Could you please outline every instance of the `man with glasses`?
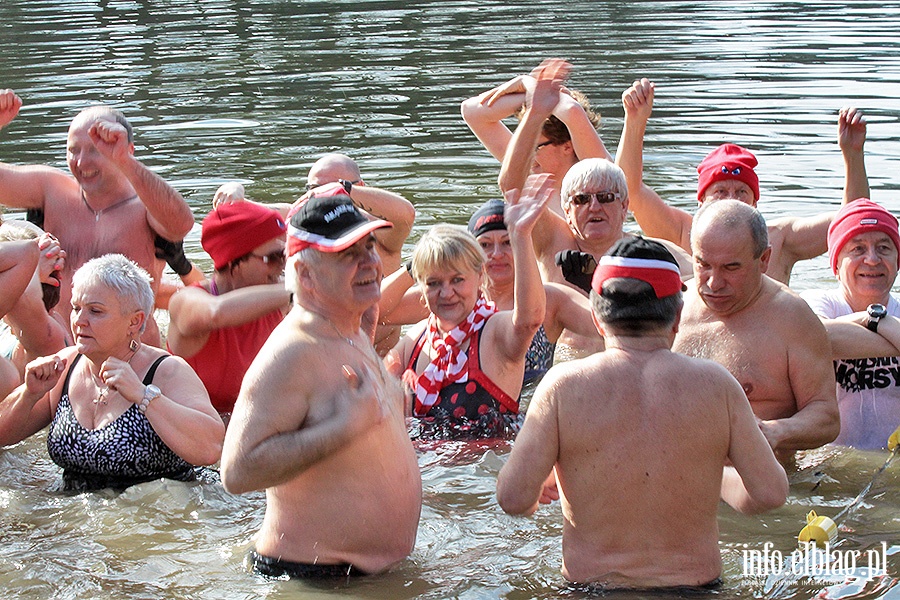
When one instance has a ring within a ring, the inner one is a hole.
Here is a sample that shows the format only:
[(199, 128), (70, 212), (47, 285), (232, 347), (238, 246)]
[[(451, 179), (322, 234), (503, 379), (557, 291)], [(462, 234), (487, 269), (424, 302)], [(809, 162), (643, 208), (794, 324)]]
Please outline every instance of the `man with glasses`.
[[(587, 296), (590, 289), (591, 275), (598, 259), (626, 234), (623, 228), (628, 212), (629, 196), (624, 174), (620, 168), (605, 158), (587, 158), (576, 163), (568, 169), (562, 181), (560, 191), (562, 215), (546, 210), (535, 227), (532, 237), (543, 281), (572, 285)], [(559, 89), (572, 66), (559, 59), (549, 59), (533, 72), (534, 84), (526, 93), (524, 115), (512, 138), (501, 169), (500, 184), (503, 190), (521, 188), (530, 173), (543, 125), (560, 100)], [(567, 333), (562, 343), (580, 350), (596, 350), (601, 347), (595, 339), (582, 338)], [(669, 242), (662, 242), (677, 259), (684, 275), (691, 273), (690, 259), (685, 252)]]
[[(308, 197), (312, 191), (316, 190), (316, 195), (329, 192), (332, 188), (317, 189), (330, 184), (338, 184), (345, 194), (350, 197), (354, 205), (375, 217), (390, 222), (394, 227), (375, 231), (376, 246), (383, 265), (383, 272), (387, 274), (395, 272), (401, 265), (401, 253), (403, 246), (412, 229), (415, 217), (415, 209), (411, 203), (398, 194), (366, 185), (356, 162), (348, 156), (336, 153), (329, 153), (317, 160), (310, 169), (307, 179), (307, 193), (301, 201)], [(375, 329), (375, 347), (380, 356), (384, 356), (400, 339), (400, 326), (378, 325)]]
[[(616, 159), (617, 164), (624, 170), (631, 195), (630, 210), (646, 235), (669, 240), (690, 251), (691, 214), (679, 208), (667, 205), (656, 192), (643, 182), (643, 140), (647, 122), (651, 114), (655, 90), (655, 85), (646, 78), (635, 82), (622, 96), (625, 113), (625, 121)], [(749, 150), (735, 144), (727, 143), (719, 146), (703, 159), (698, 167), (698, 202), (701, 206), (706, 202), (724, 199), (734, 199), (756, 207), (760, 198), (759, 181), (755, 169), (758, 160)], [(821, 255), (826, 249), (826, 233), (835, 212), (828, 212), (808, 217), (784, 217), (771, 220), (768, 225), (768, 236), (772, 248), (768, 275), (777, 281), (788, 285), (793, 265), (798, 261)], [(863, 149), (866, 133), (866, 123), (861, 113), (853, 108), (843, 108), (838, 114), (838, 139), (845, 165), (845, 191), (843, 203), (870, 195), (863, 157)]]
[(186, 287), (174, 294), (169, 303), (170, 321), (167, 340), (168, 351), (184, 358), (198, 374), (206, 387), (213, 405), (227, 421), (238, 395), (244, 374), (266, 340), (290, 307), (290, 296), (282, 280), (285, 262), (284, 252), (286, 229), (285, 222), (278, 212), (252, 202), (220, 204), (204, 219), (202, 225), (201, 244), (213, 260), (215, 270), (209, 280)]

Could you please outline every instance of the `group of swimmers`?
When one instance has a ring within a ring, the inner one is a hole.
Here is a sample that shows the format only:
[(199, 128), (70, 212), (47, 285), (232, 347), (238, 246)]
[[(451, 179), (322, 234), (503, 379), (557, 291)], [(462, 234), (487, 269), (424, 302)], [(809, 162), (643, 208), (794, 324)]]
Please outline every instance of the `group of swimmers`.
[[(414, 547), (422, 500), (421, 478), (410, 436), (515, 438), (512, 452), (498, 479), (498, 502), (506, 512), (526, 515), (555, 499), (564, 504), (563, 573), (569, 581), (631, 587), (705, 586), (721, 574), (715, 513), (720, 499), (748, 514), (783, 505), (793, 453), (835, 441), (864, 448), (883, 448), (900, 421), (900, 386), (887, 368), (900, 354), (900, 303), (889, 293), (900, 266), (898, 220), (870, 199), (863, 158), (866, 122), (854, 108), (840, 111), (838, 139), (847, 167), (844, 201), (838, 213), (767, 223), (755, 208), (760, 192), (754, 154), (733, 143), (715, 148), (698, 167), (700, 210), (694, 215), (667, 206), (642, 179), (642, 143), (656, 88), (641, 79), (624, 92), (625, 126), (615, 162), (600, 139), (587, 100), (563, 86), (572, 65), (550, 58), (533, 71), (461, 103), (464, 120), (501, 165), (498, 181), (503, 199), (485, 202), (464, 227), (437, 224), (421, 237), (405, 265), (400, 254), (414, 221), (415, 207), (399, 195), (366, 184), (355, 162), (341, 154), (326, 155), (310, 169), (307, 192), (295, 203), (267, 206), (248, 199), (239, 184), (221, 186), (202, 225), (201, 244), (215, 267), (208, 276), (186, 261), (180, 245), (194, 219), (182, 196), (134, 156), (133, 134), (125, 116), (109, 107), (90, 107), (73, 119), (67, 141), (68, 174), (48, 167), (0, 164), (0, 203), (25, 210), (45, 229), (30, 240), (0, 243), (0, 277), (7, 285), (3, 300), (19, 359), (0, 363), (0, 445), (15, 444), (49, 425), (48, 449), (70, 491), (118, 488), (161, 477), (196, 478), (195, 465), (221, 464), (221, 482), (229, 492), (266, 489), (266, 514), (250, 558), (254, 570), (268, 576), (341, 577), (382, 572), (407, 557)], [(786, 287), (794, 262), (828, 252), (840, 287), (806, 302)], [(17, 116), (22, 100), (9, 89), (0, 93), (0, 129)], [(183, 288), (160, 293), (165, 261), (183, 278)], [(584, 357), (553, 366), (556, 343), (566, 343)], [(153, 307), (168, 307), (170, 319), (164, 352)], [(524, 419), (519, 400), (524, 383), (540, 380)], [(648, 238), (623, 232), (629, 209)], [(502, 121), (515, 113), (520, 121), (512, 133)]]

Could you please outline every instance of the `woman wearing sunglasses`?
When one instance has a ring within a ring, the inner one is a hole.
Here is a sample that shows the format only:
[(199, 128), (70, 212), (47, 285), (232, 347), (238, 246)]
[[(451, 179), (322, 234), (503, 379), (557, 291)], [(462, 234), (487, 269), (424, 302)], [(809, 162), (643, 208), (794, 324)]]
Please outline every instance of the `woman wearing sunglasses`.
[(232, 410), (245, 372), (273, 329), (280, 323), (290, 306), (290, 295), (282, 282), (285, 259), (284, 252), (286, 224), (278, 212), (253, 202), (221, 203), (202, 222), (201, 244), (213, 260), (215, 271), (207, 281), (184, 288), (173, 296), (169, 304), (170, 318), (167, 340), (168, 351), (184, 358), (197, 373), (206, 387), (213, 405), (226, 421)]

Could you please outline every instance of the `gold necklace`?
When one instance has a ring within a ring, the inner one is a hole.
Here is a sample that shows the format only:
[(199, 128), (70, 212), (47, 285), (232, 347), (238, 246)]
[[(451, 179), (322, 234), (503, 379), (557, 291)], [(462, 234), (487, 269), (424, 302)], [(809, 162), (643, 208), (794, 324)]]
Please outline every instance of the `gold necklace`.
[[(109, 388), (102, 379), (94, 375), (89, 366), (87, 367), (90, 375), (95, 386), (101, 389), (96, 399), (92, 401), (95, 404), (108, 405), (108, 399), (107, 395), (109, 391)], [(128, 365), (141, 347), (138, 345), (133, 349), (129, 348), (132, 354), (126, 362)]]

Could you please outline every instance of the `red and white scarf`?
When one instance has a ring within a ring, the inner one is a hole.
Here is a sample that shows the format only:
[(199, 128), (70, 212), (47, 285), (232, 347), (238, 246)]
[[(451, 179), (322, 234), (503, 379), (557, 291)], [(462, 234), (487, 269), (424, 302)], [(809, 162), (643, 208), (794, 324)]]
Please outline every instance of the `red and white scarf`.
[(495, 305), (479, 296), (474, 308), (464, 321), (442, 337), (437, 326), (437, 318), (433, 314), (429, 317), (427, 335), (425, 343), (430, 343), (434, 351), (432, 360), (417, 379), (415, 387), (416, 398), (415, 414), (420, 416), (425, 414), (437, 401), (440, 390), (453, 383), (468, 381), (467, 355), (460, 347), (474, 333), (480, 330), (488, 318), (497, 312)]

